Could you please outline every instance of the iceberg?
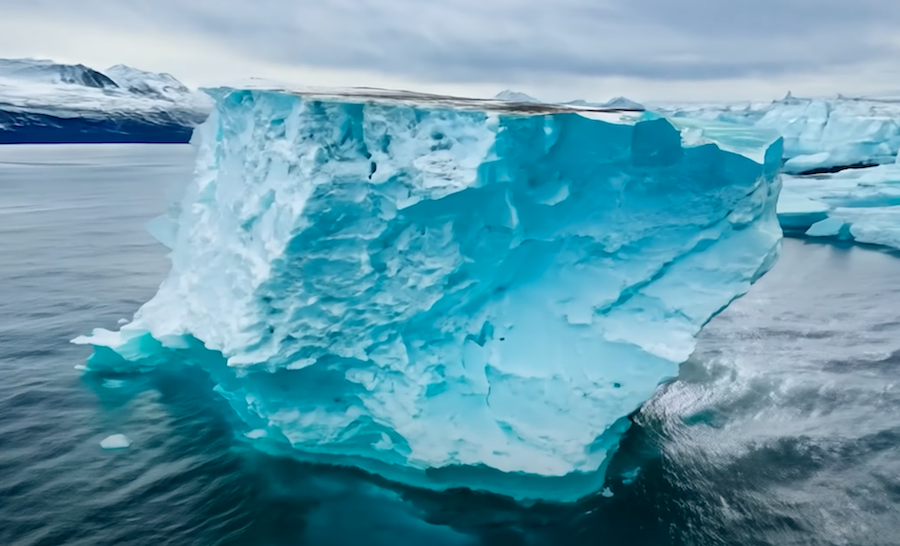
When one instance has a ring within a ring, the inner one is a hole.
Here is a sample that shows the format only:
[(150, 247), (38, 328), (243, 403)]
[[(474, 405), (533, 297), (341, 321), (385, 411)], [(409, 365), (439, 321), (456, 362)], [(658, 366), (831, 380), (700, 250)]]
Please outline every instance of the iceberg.
[(506, 102), (529, 103), (541, 103), (541, 101), (527, 94), (520, 92), (509, 90), (503, 90), (494, 97), (497, 100)]
[(861, 167), (893, 163), (900, 148), (900, 101), (888, 99), (845, 98), (819, 99), (798, 98), (788, 94), (784, 99), (770, 103), (671, 105), (657, 106), (658, 110), (674, 117), (687, 117), (738, 123), (776, 131), (784, 137), (785, 171), (790, 174), (808, 174), (825, 173), (852, 167)]
[(168, 74), (155, 74), (120, 65), (110, 68), (105, 74), (82, 65), (65, 65), (49, 61), (26, 59), (0, 60), (0, 143), (187, 143), (195, 127), (205, 120), (212, 108), (212, 102), (206, 94), (189, 89)]
[(72, 342), (95, 347), (86, 367), (93, 372), (150, 370), (163, 366), (196, 365), (208, 372), (236, 416), (236, 436), (260, 449), (314, 462), (353, 466), (408, 485), (439, 490), (462, 487), (526, 499), (571, 501), (603, 491), (605, 469), (634, 413), (692, 352), (700, 329), (772, 266), (782, 242), (775, 207), (780, 187), (781, 140), (773, 134), (720, 124), (708, 131), (683, 119), (674, 123), (655, 115), (559, 105), (528, 105), (369, 90), (305, 92), (261, 87), (249, 89), (213, 89), (216, 108), (193, 138), (198, 151), (196, 176), (161, 232), (171, 251), (172, 269), (154, 297), (117, 331), (97, 330)]
[(131, 446), (131, 441), (125, 435), (119, 434), (115, 434), (107, 437), (100, 442), (101, 447), (106, 450), (126, 449)]
[(860, 243), (878, 245), (900, 250), (900, 164), (896, 163), (863, 169), (855, 169), (826, 174), (799, 177), (784, 176), (784, 188), (778, 204), (778, 214), (785, 232), (790, 234), (846, 240)]

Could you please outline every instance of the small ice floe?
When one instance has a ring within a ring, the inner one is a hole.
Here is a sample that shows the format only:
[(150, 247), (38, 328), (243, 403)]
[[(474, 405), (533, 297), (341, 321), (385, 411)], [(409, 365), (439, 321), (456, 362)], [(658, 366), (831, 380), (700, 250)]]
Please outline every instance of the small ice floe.
[(100, 442), (101, 447), (108, 450), (129, 448), (131, 442), (124, 434), (115, 434), (109, 436)]
[(628, 485), (632, 484), (637, 478), (641, 471), (640, 466), (622, 474), (622, 483)]
[(126, 318), (120, 318), (117, 323), (119, 325), (123, 325), (128, 323), (130, 321)]
[(266, 429), (256, 429), (245, 433), (244, 436), (250, 439), (258, 439), (266, 437), (268, 435)]
[(110, 389), (117, 389), (122, 387), (126, 382), (122, 380), (112, 379), (104, 379), (103, 383), (103, 387)]
[(610, 498), (614, 496), (613, 492), (607, 487), (606, 489), (605, 487), (601, 494), (603, 497)]

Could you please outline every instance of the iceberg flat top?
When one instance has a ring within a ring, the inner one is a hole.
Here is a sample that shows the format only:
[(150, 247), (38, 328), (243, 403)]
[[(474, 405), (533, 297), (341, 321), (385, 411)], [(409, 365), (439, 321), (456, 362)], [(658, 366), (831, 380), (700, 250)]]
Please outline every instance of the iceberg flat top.
[(493, 99), (471, 98), (373, 87), (324, 87), (287, 85), (265, 80), (257, 80), (244, 83), (240, 88), (230, 87), (207, 88), (203, 89), (215, 97), (219, 97), (239, 90), (275, 93), (301, 97), (311, 100), (365, 103), (370, 102), (401, 104), (426, 108), (449, 108), (486, 111), (493, 111), (536, 115), (571, 112), (595, 113), (639, 113), (644, 111), (643, 107), (563, 104), (541, 102), (534, 99), (530, 101), (520, 101), (516, 93), (505, 96), (502, 93)]
[[(623, 97), (618, 97), (605, 103), (578, 101), (563, 103), (530, 102), (520, 101), (516, 92), (502, 93), (493, 99), (471, 98), (371, 87), (329, 87), (299, 86), (258, 79), (244, 82), (240, 87), (205, 88), (205, 92), (218, 99), (238, 90), (291, 95), (309, 100), (357, 103), (377, 103), (403, 105), (419, 108), (447, 108), (521, 115), (538, 116), (569, 113), (609, 123), (633, 124), (642, 119), (655, 119), (661, 117), (640, 104)], [(782, 137), (773, 129), (685, 116), (666, 118), (681, 131), (686, 145), (694, 146), (714, 144), (725, 150), (742, 155), (762, 164), (771, 145)]]

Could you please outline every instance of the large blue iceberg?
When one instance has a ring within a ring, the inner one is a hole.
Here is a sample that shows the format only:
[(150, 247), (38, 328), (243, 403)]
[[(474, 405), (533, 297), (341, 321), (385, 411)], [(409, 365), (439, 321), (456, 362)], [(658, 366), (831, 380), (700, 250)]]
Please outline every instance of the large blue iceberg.
[(647, 113), (455, 99), (386, 92), (298, 93), (284, 91), (215, 89), (216, 111), (194, 134), (198, 152), (196, 177), (171, 217), (154, 222), (153, 232), (171, 248), (172, 269), (157, 293), (118, 333), (100, 329), (75, 341), (96, 347), (88, 365), (91, 370), (141, 370), (179, 362), (204, 367), (242, 422), (244, 436), (258, 448), (314, 461), (350, 465), (408, 484), (437, 489), (465, 487), (527, 499), (574, 500), (600, 490), (609, 460), (635, 411), (691, 355), (699, 329), (773, 265), (782, 236), (776, 217), (781, 139), (740, 126), (667, 121)]

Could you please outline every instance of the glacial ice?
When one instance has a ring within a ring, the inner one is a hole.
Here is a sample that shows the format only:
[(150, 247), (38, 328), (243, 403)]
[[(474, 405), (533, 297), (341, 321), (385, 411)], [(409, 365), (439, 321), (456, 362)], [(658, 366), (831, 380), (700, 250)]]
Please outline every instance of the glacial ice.
[(900, 250), (900, 164), (895, 163), (862, 169), (849, 169), (834, 173), (800, 177), (785, 176), (783, 182), (784, 186), (778, 205), (778, 214), (785, 231), (810, 237), (826, 237), (884, 246)]
[(286, 91), (218, 89), (214, 114), (194, 134), (198, 152), (196, 176), (173, 217), (157, 226), (171, 248), (172, 269), (155, 296), (116, 332), (100, 329), (72, 341), (95, 346), (89, 370), (148, 370), (158, 366), (193, 364), (207, 371), (241, 423), (237, 434), (259, 448), (312, 461), (355, 466), (407, 484), (437, 489), (465, 487), (527, 499), (573, 500), (602, 490), (606, 465), (630, 423), (628, 418), (691, 353), (700, 328), (772, 265), (781, 243), (775, 208), (779, 187), (780, 138), (723, 123), (708, 132), (686, 119), (673, 124), (650, 114), (615, 114), (583, 108), (531, 104), (527, 110), (485, 102), (384, 93), (303, 94)]
[(107, 437), (100, 442), (101, 447), (107, 450), (124, 449), (130, 447), (131, 442), (125, 435), (119, 434), (115, 434)]
[(759, 128), (775, 130), (784, 137), (785, 172), (793, 174), (832, 170), (840, 167), (886, 164), (892, 163), (900, 147), (900, 101), (885, 99), (846, 98), (818, 99), (797, 98), (789, 94), (784, 99), (770, 103), (667, 105), (659, 106), (658, 110), (675, 117), (682, 116), (750, 125)]

